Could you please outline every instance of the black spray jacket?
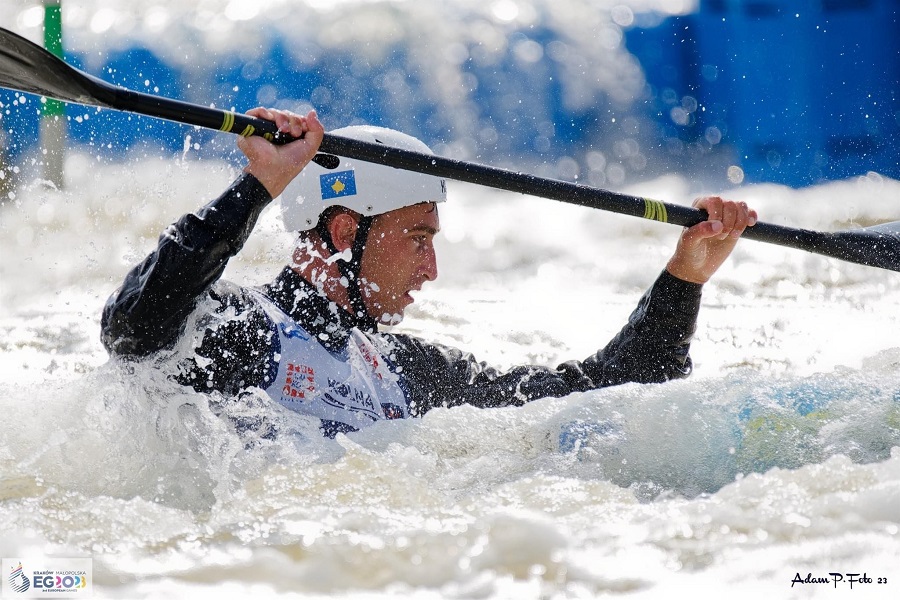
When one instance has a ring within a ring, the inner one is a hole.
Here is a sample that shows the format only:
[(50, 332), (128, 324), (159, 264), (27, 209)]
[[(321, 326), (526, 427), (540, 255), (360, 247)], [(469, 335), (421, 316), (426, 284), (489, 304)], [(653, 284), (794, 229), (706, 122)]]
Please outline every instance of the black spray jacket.
[[(701, 285), (683, 282), (664, 271), (641, 299), (625, 326), (603, 349), (581, 361), (567, 361), (553, 368), (523, 365), (502, 372), (479, 361), (470, 353), (402, 334), (379, 332), (374, 321), (361, 322), (326, 298), (288, 267), (272, 282), (255, 291), (218, 281), (229, 259), (241, 249), (264, 207), (273, 200), (254, 176), (243, 175), (225, 193), (194, 214), (186, 214), (162, 233), (157, 249), (127, 275), (122, 286), (109, 298), (102, 316), (102, 341), (112, 356), (140, 358), (170, 347), (185, 333), (186, 323), (216, 323), (205, 328), (196, 349), (196, 356), (180, 368), (179, 382), (200, 391), (236, 396), (249, 387), (267, 388), (280, 357), (273, 341), (273, 322), (258, 300), (259, 290), (331, 352), (340, 352), (354, 327), (391, 349), (392, 370), (398, 374), (408, 403), (408, 414), (418, 417), (434, 407), (468, 404), (480, 407), (516, 406), (541, 397), (555, 397), (628, 382), (653, 383), (687, 376), (692, 368), (688, 352), (699, 308)], [(211, 321), (191, 315), (199, 308), (213, 313)], [(337, 431), (324, 422), (324, 432), (331, 436)]]

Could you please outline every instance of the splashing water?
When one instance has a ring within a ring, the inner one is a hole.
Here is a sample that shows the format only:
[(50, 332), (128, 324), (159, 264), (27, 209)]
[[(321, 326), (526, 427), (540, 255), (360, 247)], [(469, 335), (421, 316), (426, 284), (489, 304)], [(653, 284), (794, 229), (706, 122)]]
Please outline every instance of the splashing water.
[[(851, 593), (848, 587), (792, 585), (795, 575), (864, 572), (891, 582), (852, 589), (853, 597), (893, 598), (900, 545), (900, 278), (892, 273), (744, 240), (704, 292), (690, 379), (653, 386), (627, 385), (504, 409), (440, 408), (417, 420), (383, 422), (356, 434), (323, 440), (313, 422), (270, 403), (263, 394), (241, 405), (174, 385), (154, 361), (127, 365), (110, 362), (99, 341), (99, 311), (130, 266), (150, 251), (164, 226), (218, 194), (238, 172), (229, 160), (196, 160), (197, 133), (170, 160), (138, 152), (123, 160), (74, 152), (66, 160), (67, 189), (50, 190), (23, 167), (20, 187), (0, 205), (0, 521), (0, 556), (88, 556), (94, 559), (94, 595), (101, 598), (593, 598), (606, 595), (653, 599), (688, 589), (693, 598), (830, 597)], [(440, 278), (421, 292), (397, 330), (467, 349), (499, 367), (532, 362), (551, 364), (592, 353), (614, 335), (672, 252), (679, 230), (670, 226), (451, 182), (449, 203), (441, 207)], [(871, 172), (864, 177), (798, 190), (768, 184), (709, 191), (699, 179), (673, 174), (629, 186), (623, 192), (684, 204), (710, 191), (748, 201), (767, 222), (827, 231), (898, 220), (900, 183)], [(633, 93), (612, 29), (586, 37), (598, 22), (578, 16), (600, 3), (557, 3), (561, 31), (571, 24), (565, 73), (568, 102), (591, 103), (599, 89)], [(88, 41), (152, 37), (183, 15), (175, 2), (157, 2), (151, 7), (99, 1), (72, 7), (74, 50), (98, 51)], [(277, 3), (198, 3), (188, 27), (172, 26), (171, 48), (213, 48), (236, 35), (252, 14), (294, 28)], [(242, 284), (264, 284), (281, 269), (292, 245), (273, 204), (224, 276)], [(456, 3), (441, 9), (446, 15), (478, 5), (486, 23), (465, 35), (480, 36), (486, 66), (503, 23), (530, 18), (539, 2)], [(456, 116), (479, 103), (457, 93), (459, 71), (424, 69)], [(445, 149), (459, 152), (492, 143), (489, 129), (459, 120), (443, 124), (457, 134)], [(322, 3), (310, 3), (326, 26), (315, 35), (340, 47), (352, 31), (376, 31), (360, 17), (345, 30)], [(283, 435), (274, 441), (239, 435), (221, 414), (276, 421)], [(434, 21), (420, 38), (449, 39), (452, 58), (460, 20)], [(31, 7), (0, 7), (0, 14), (35, 32)], [(438, 7), (392, 2), (420, 23)], [(576, 58), (596, 54), (592, 84), (579, 77)], [(538, 49), (519, 38), (516, 60), (533, 60)], [(590, 158), (598, 173), (614, 173), (599, 150)], [(688, 3), (654, 2), (673, 13)], [(204, 43), (194, 44), (199, 19)], [(572, 171), (562, 160), (551, 168)]]
[[(789, 589), (793, 575), (841, 570), (889, 574), (899, 549), (900, 390), (896, 308), (900, 282), (890, 273), (745, 241), (705, 291), (691, 379), (654, 386), (627, 385), (506, 409), (440, 408), (417, 420), (386, 422), (334, 441), (320, 438), (315, 423), (274, 406), (263, 396), (236, 408), (245, 417), (274, 419), (286, 434), (274, 442), (239, 436), (220, 414), (224, 399), (187, 390), (168, 381), (153, 361), (128, 366), (109, 362), (98, 340), (100, 308), (128, 267), (154, 246), (156, 232), (224, 187), (236, 172), (226, 165), (145, 160), (74, 174), (65, 192), (30, 186), (2, 210), (2, 354), (0, 408), (6, 416), (0, 453), (2, 555), (93, 556), (98, 597), (242, 597), (255, 592), (272, 597), (592, 597), (603, 594), (655, 594), (687, 585), (709, 598), (736, 584), (748, 595)], [(500, 366), (534, 361), (548, 364), (591, 353), (619, 328), (675, 243), (677, 228), (463, 186), (451, 186), (451, 200), (442, 210), (441, 279), (422, 292), (400, 329), (465, 348)], [(847, 198), (854, 197), (857, 220), (879, 220), (885, 199), (900, 198), (899, 183), (871, 177), (798, 191), (766, 186), (734, 189), (764, 213), (815, 201), (820, 219), (841, 227)], [(260, 284), (279, 271), (292, 241), (270, 208), (225, 278)], [(687, 202), (687, 182), (668, 177), (629, 191)]]

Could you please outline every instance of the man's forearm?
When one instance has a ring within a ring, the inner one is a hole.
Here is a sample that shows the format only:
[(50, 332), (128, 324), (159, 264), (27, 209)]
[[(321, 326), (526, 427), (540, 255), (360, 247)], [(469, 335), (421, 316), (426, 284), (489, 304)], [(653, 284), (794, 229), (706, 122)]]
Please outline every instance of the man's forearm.
[(585, 361), (583, 367), (594, 383), (603, 386), (615, 385), (629, 382), (654, 383), (687, 376), (692, 367), (688, 352), (696, 326), (696, 320), (700, 305), (701, 285), (681, 280), (664, 271), (648, 292), (643, 296), (624, 327), (605, 348)]
[(127, 355), (145, 355), (168, 346), (178, 337), (199, 296), (221, 277), (228, 260), (240, 250), (251, 232), (262, 210), (273, 199), (254, 177), (246, 175), (236, 181), (226, 192), (194, 214), (185, 215), (162, 234), (157, 248), (127, 275), (121, 287), (110, 297), (103, 311), (101, 337), (108, 352)]
[(517, 366), (503, 372), (477, 360), (469, 353), (457, 349), (424, 342), (412, 336), (393, 335), (392, 355), (400, 366), (414, 398), (410, 411), (418, 416), (437, 406), (468, 404), (480, 407), (519, 405), (539, 398), (556, 397), (629, 382), (654, 383), (687, 376), (692, 368), (688, 353), (699, 307), (701, 286), (680, 280), (664, 272), (641, 300), (627, 323), (605, 348), (583, 361), (568, 361), (554, 368), (532, 365)]

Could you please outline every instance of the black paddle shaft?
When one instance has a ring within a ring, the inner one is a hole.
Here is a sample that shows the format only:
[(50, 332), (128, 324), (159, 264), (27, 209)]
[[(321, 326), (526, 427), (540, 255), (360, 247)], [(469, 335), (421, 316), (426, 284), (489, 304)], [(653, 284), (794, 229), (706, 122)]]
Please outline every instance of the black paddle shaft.
[[(343, 156), (501, 189), (678, 225), (691, 226), (706, 220), (708, 215), (702, 210), (557, 180), (548, 179), (474, 163), (461, 161), (334, 136), (327, 136), (320, 147), (323, 151)], [(745, 230), (743, 236), (753, 240), (801, 249), (847, 261), (896, 271), (900, 271), (900, 229), (838, 231), (831, 233), (806, 230), (760, 222)]]
[[(272, 122), (224, 110), (133, 91), (110, 84), (71, 66), (39, 46), (7, 30), (0, 28), (0, 86), (70, 102), (131, 112), (244, 136), (260, 135), (276, 143), (288, 143), (294, 139), (280, 133)], [(314, 160), (332, 169), (340, 162), (333, 155), (376, 163), (480, 185), (683, 226), (691, 226), (707, 219), (706, 211), (523, 173), (326, 134), (320, 148), (321, 154)], [(804, 250), (856, 263), (900, 272), (900, 226), (828, 233), (792, 228), (760, 222), (743, 233), (746, 238)]]

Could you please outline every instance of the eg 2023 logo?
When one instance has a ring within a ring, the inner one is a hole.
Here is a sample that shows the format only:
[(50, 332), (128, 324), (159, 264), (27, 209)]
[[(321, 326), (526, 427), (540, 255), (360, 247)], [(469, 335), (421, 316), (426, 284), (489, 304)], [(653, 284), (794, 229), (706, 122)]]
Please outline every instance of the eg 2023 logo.
[(70, 558), (11, 559), (3, 558), (3, 598), (85, 598), (92, 596), (92, 559)]

